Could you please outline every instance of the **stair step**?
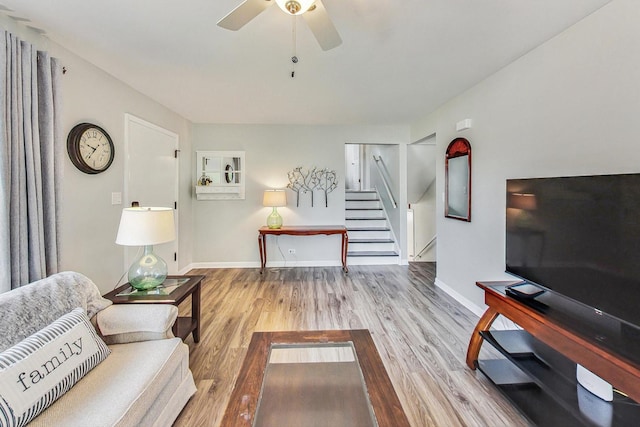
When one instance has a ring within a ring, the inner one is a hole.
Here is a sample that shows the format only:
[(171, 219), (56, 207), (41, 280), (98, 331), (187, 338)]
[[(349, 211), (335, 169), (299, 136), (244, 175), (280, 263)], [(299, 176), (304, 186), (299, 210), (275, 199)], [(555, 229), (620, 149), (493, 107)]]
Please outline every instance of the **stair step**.
[(389, 231), (391, 230), (387, 227), (347, 227), (347, 231)]
[(345, 209), (360, 209), (364, 210), (371, 209), (381, 209), (381, 202), (377, 200), (347, 200), (345, 205)]
[(368, 229), (362, 230), (358, 230), (348, 229), (348, 233), (349, 241), (352, 241), (354, 239), (387, 239), (391, 238), (391, 234), (389, 229), (375, 230)]
[(366, 218), (361, 220), (356, 220), (348, 219), (345, 221), (347, 229), (368, 228), (388, 228), (388, 223), (385, 218), (379, 219), (372, 219)]
[(365, 202), (380, 201), (380, 199), (378, 198), (363, 199), (353, 198), (345, 198), (345, 201), (350, 202), (348, 201), (357, 202)]
[(345, 191), (345, 200), (377, 200), (379, 197), (376, 191)]
[(346, 256), (353, 257), (379, 257), (396, 256), (400, 255), (397, 252), (393, 251), (349, 251)]
[(344, 219), (349, 220), (366, 220), (364, 221), (371, 220), (386, 220), (387, 218), (383, 216), (381, 217), (347, 217)]
[(391, 238), (376, 237), (372, 238), (359, 238), (349, 239), (349, 243), (348, 248), (351, 252), (372, 251), (392, 251), (396, 249), (395, 243)]
[(353, 239), (349, 239), (349, 244), (356, 243), (394, 243), (394, 239), (384, 238), (355, 238)]
[(346, 219), (371, 218), (382, 219), (386, 219), (383, 209), (369, 208), (371, 209), (345, 209), (345, 215)]
[(379, 207), (374, 207), (376, 208), (345, 208), (345, 210), (350, 211), (366, 211), (377, 210), (382, 211), (383, 209)]

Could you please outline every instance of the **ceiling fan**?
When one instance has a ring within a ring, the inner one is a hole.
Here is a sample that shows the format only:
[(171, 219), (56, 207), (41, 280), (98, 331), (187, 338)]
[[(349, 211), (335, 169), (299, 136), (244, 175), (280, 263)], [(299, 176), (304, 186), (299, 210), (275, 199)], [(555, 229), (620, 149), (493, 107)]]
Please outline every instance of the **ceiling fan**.
[[(329, 50), (340, 45), (342, 41), (325, 8), (321, 0), (275, 0), (278, 5), (283, 11), (292, 16), (299, 15), (303, 17), (323, 50)], [(241, 28), (267, 8), (273, 4), (274, 0), (246, 0), (217, 23), (220, 27), (235, 31)]]

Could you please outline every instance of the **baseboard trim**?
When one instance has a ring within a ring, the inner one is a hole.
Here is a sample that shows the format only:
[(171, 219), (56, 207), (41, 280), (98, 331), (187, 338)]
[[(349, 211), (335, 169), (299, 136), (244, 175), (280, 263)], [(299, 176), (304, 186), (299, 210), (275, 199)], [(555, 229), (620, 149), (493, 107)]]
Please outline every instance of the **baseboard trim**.
[(179, 275), (184, 275), (188, 273), (191, 269), (196, 268), (192, 266), (194, 265), (193, 264), (189, 264), (181, 269), (176, 273)]
[[(260, 268), (260, 262), (196, 262), (190, 264), (182, 269), (181, 269), (179, 274), (185, 274), (192, 269), (205, 268), (211, 268), (215, 269), (220, 268)], [(269, 261), (266, 268), (276, 267), (280, 268), (293, 267), (323, 267), (342, 266), (341, 261), (330, 261)]]
[[(466, 308), (479, 317), (482, 316), (488, 307), (485, 305), (481, 307), (477, 305), (437, 278), (435, 280), (435, 285), (448, 294)], [(492, 324), (492, 328), (498, 330), (517, 330), (522, 329), (521, 327), (504, 316), (500, 315)]]
[(474, 303), (436, 277), (435, 281), (435, 285), (441, 289), (472, 312), (480, 318), (486, 309), (478, 306)]

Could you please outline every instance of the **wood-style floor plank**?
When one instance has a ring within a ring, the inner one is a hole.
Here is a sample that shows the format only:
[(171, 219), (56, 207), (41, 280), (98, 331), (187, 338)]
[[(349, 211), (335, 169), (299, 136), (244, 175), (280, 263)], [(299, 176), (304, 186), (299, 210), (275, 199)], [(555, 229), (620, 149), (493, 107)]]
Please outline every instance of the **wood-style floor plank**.
[[(469, 370), (465, 365), (466, 348), (478, 318), (434, 285), (435, 265), (431, 263), (414, 263), (409, 266), (350, 266), (348, 274), (344, 274), (339, 267), (322, 267), (266, 269), (262, 276), (257, 269), (195, 269), (188, 273), (206, 275), (202, 285), (201, 340), (196, 345), (190, 336), (186, 341), (190, 348), (190, 364), (198, 389), (177, 420), (175, 426), (219, 426), (253, 331), (348, 329), (369, 329), (395, 389), (412, 426), (527, 426), (527, 422), (480, 373)], [(190, 302), (186, 301), (180, 307), (181, 316), (190, 314)], [(483, 347), (482, 358), (497, 356)]]

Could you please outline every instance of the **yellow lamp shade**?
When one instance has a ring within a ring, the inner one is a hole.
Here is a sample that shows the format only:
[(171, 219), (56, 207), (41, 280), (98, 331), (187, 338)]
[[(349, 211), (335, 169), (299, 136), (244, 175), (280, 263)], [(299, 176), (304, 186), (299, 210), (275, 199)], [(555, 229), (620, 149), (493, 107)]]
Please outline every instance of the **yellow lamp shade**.
[(286, 194), (285, 190), (265, 190), (263, 198), (263, 206), (268, 207), (282, 207), (287, 205)]
[(116, 243), (120, 245), (131, 246), (155, 245), (172, 241), (176, 238), (173, 209), (165, 207), (133, 207), (123, 209), (116, 239)]

